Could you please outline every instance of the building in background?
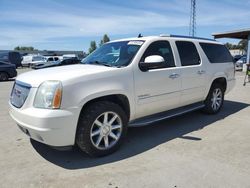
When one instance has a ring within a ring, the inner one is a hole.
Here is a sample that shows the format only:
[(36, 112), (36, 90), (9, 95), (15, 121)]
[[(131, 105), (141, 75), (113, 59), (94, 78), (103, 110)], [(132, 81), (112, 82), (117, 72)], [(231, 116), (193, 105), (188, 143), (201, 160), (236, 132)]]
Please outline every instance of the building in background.
[(232, 56), (240, 55), (244, 55), (244, 50), (238, 49), (231, 49), (233, 50), (229, 50)]

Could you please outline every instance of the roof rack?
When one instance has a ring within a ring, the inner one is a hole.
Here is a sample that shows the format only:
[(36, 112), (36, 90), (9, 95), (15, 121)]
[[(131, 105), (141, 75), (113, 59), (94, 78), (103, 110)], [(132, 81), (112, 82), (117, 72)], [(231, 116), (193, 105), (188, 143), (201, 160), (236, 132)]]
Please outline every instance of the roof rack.
[(160, 37), (170, 37), (172, 35), (168, 34), (160, 34)]
[(215, 41), (217, 40), (213, 39), (198, 37), (186, 36), (179, 35), (165, 34), (161, 34), (160, 37), (171, 37), (182, 38), (195, 39), (206, 40), (211, 41)]

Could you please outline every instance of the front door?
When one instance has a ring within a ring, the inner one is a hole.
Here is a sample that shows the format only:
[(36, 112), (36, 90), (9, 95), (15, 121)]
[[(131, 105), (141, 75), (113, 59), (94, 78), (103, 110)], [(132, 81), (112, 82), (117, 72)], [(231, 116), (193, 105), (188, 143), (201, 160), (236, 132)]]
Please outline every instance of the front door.
[(180, 102), (181, 86), (181, 75), (180, 68), (177, 68), (175, 62), (171, 46), (169, 42), (164, 40), (165, 41), (159, 41), (153, 42), (148, 46), (141, 59), (142, 63), (146, 57), (153, 55), (159, 55), (163, 57), (165, 61), (165, 65), (164, 67), (152, 69), (145, 72), (141, 71), (138, 66), (134, 73), (135, 83), (136, 109), (136, 114), (137, 118), (144, 116), (149, 115), (168, 110), (174, 108), (178, 106)]

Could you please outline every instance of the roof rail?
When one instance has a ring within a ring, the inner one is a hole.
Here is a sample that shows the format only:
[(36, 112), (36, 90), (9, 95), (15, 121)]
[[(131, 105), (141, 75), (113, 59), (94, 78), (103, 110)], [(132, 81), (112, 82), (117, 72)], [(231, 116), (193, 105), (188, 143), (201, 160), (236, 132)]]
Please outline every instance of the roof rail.
[(160, 37), (170, 37), (172, 35), (168, 34), (160, 34)]
[(167, 34), (161, 34), (160, 37), (172, 37), (181, 38), (196, 39), (204, 40), (213, 41), (217, 41), (214, 39), (205, 38), (199, 37), (185, 36), (179, 35), (175, 35), (169, 34), (171, 35)]

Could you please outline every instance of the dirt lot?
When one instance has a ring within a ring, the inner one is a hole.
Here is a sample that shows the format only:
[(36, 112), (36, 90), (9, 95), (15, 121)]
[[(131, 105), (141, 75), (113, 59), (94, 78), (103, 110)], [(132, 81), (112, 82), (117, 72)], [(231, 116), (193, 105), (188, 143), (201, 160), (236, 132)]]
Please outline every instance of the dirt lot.
[[(0, 187), (106, 187), (110, 188), (143, 187), (181, 187), (185, 188), (190, 187), (250, 187), (250, 83), (245, 87), (242, 86), (244, 75), (241, 73), (237, 73), (237, 84), (233, 91), (227, 95), (224, 107), (218, 115), (205, 115), (199, 112), (193, 112), (180, 117), (158, 123), (150, 126), (138, 128), (130, 128), (128, 138), (122, 148), (116, 154), (102, 158), (90, 158), (77, 150), (69, 151), (58, 151), (46, 146), (30, 140), (30, 139), (19, 130), (8, 114), (8, 99), (14, 81), (4, 82), (0, 83)], [(20, 73), (28, 70), (19, 70)]]

